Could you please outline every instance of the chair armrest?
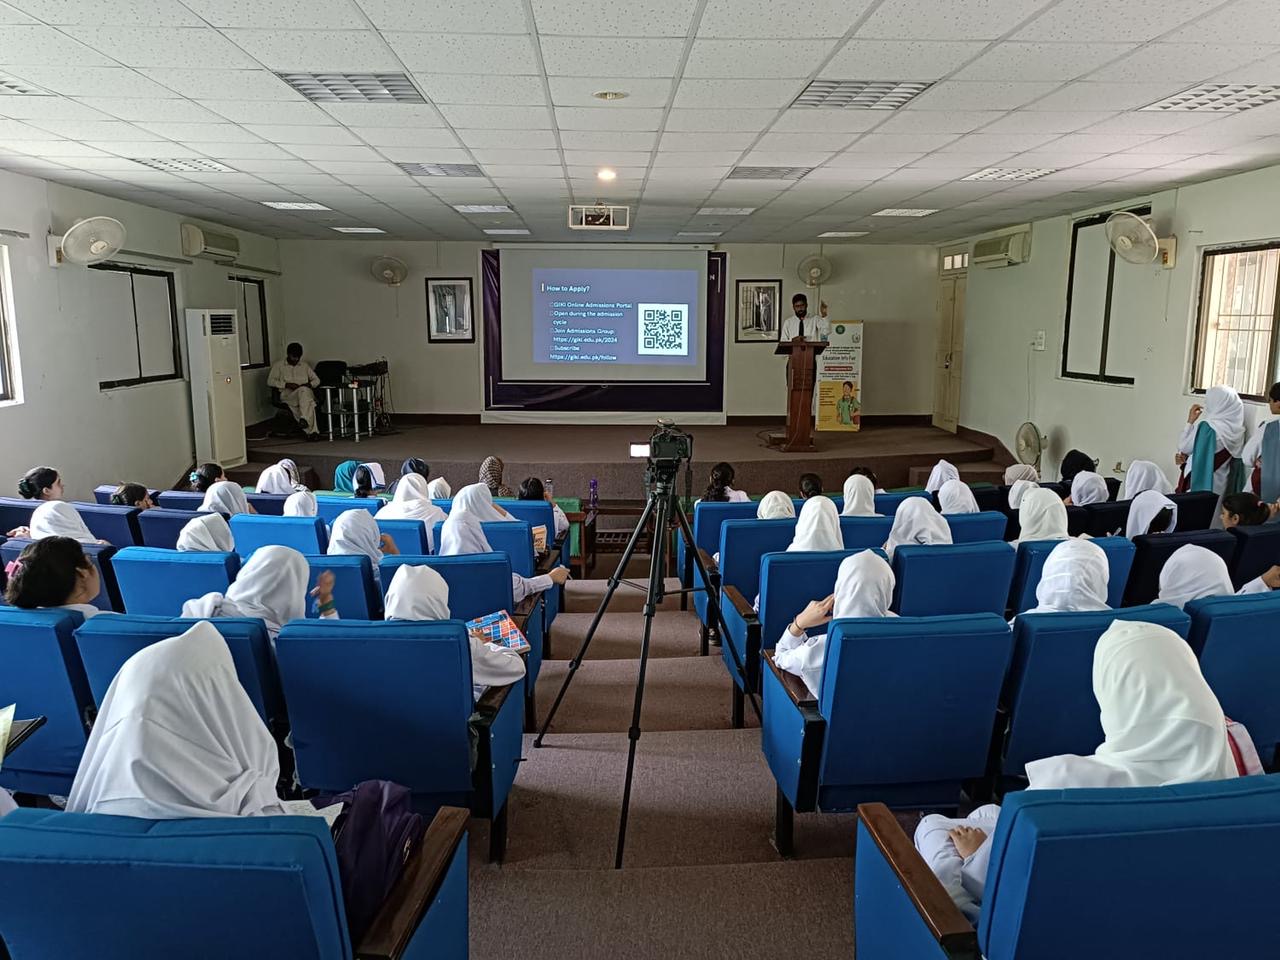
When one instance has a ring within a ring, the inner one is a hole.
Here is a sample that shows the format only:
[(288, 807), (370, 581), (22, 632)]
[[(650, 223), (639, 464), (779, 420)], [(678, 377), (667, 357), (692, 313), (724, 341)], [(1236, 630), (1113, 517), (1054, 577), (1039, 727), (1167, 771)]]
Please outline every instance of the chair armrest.
[(538, 557), (538, 561), (532, 570), (535, 577), (545, 573), (549, 573), (559, 565), (562, 540), (558, 540), (553, 543), (547, 542), (547, 552)]
[(914, 846), (889, 808), (881, 803), (859, 804), (857, 810), (859, 818), (908, 897), (947, 956), (978, 956), (977, 934)]
[(402, 955), (428, 908), (435, 898), (455, 853), (466, 834), (469, 814), (465, 809), (445, 806), (439, 809), (427, 829), (419, 846), (406, 863), (399, 878), (354, 952), (356, 960), (395, 960)]
[(721, 594), (722, 599), (727, 599), (734, 608), (739, 616), (749, 625), (758, 624), (758, 614), (750, 602), (746, 601), (738, 589), (732, 585), (724, 585)]
[(513, 619), (515, 619), (522, 625), (536, 609), (542, 598), (542, 593), (535, 593), (527, 596), (518, 604), (512, 612)]
[(702, 548), (698, 548), (698, 553), (706, 570), (708, 575), (713, 581), (718, 582), (719, 575), (718, 564), (712, 555), (708, 554), (706, 550)]
[(816, 709), (817, 701), (800, 678), (778, 667), (775, 661), (773, 650), (764, 650), (763, 657), (766, 665), (775, 675), (795, 706), (802, 709)]
[(477, 723), (486, 724), (497, 715), (511, 690), (520, 681), (518, 680), (510, 684), (490, 686), (476, 702), (475, 707), (475, 713), (482, 715), (478, 718)]

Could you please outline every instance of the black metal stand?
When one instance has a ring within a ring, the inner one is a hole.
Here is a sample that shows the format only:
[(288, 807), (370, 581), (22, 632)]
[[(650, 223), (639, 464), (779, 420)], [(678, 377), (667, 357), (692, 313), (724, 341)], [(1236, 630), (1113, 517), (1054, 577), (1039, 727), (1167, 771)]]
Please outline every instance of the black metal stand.
[[(569, 687), (587, 652), (602, 619), (618, 586), (625, 581), (624, 573), (650, 520), (655, 522), (646, 600), (643, 610), (644, 620), (637, 680), (631, 722), (628, 732), (629, 745), (614, 868), (622, 868), (637, 743), (641, 735), (640, 724), (645, 680), (653, 620), (660, 604), (667, 594), (665, 587), (669, 523), (674, 516), (686, 548), (702, 578), (702, 583), (709, 585), (711, 581), (694, 543), (693, 532), (676, 490), (674, 472), (669, 476), (661, 475), (655, 481), (643, 511), (630, 538), (579, 650), (571, 662), (561, 687), (533, 744), (535, 748), (539, 748)], [(713, 611), (718, 628), (727, 636), (727, 625), (722, 615), (718, 595), (708, 588), (708, 610)], [(726, 638), (726, 643), (743, 688), (746, 689), (746, 672), (737, 652)], [(753, 690), (747, 693), (758, 720), (761, 712)], [(695, 587), (679, 591), (682, 595), (705, 588)]]

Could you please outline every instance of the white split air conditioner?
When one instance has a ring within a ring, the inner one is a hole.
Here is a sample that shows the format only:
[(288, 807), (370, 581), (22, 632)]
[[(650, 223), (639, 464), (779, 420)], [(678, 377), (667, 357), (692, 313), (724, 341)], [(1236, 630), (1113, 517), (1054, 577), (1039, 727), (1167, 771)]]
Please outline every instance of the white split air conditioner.
[(991, 267), (1002, 267), (1024, 263), (1030, 257), (1031, 235), (1028, 231), (997, 236), (975, 241), (969, 263), (974, 266)]
[(189, 309), (185, 310), (194, 436), (197, 462), (217, 462), (226, 467), (242, 465), (247, 461), (247, 451), (239, 347), (238, 316), (235, 310), (203, 310)]
[(628, 206), (603, 204), (585, 205), (574, 204), (568, 207), (568, 225), (570, 229), (588, 230), (624, 231), (629, 229), (630, 222), (629, 218), (630, 210)]
[(180, 227), (183, 255), (227, 262), (235, 261), (240, 251), (239, 239), (232, 235), (213, 232), (191, 223), (182, 223)]

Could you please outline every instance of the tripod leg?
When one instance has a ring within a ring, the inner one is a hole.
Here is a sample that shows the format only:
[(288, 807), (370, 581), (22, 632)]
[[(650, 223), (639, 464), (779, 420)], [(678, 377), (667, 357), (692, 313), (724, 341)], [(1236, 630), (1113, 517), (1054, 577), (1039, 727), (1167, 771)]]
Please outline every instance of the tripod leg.
[(617, 588), (624, 578), (625, 571), (637, 547), (648, 520), (653, 515), (655, 501), (651, 498), (647, 503), (625, 548), (617, 569), (608, 582), (608, 587), (577, 654), (571, 662), (566, 675), (546, 719), (534, 741), (534, 747), (541, 747), (544, 738), (575, 674), (582, 662), (599, 625)]

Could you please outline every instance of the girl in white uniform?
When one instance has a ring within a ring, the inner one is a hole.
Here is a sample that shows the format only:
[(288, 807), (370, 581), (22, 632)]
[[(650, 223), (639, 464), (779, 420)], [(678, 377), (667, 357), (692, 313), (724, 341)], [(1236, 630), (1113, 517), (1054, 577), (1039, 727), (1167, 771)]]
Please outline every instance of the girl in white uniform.
[(283, 516), (306, 517), (315, 517), (318, 512), (318, 503), (314, 494), (308, 490), (303, 489), (289, 495), (284, 504), (283, 511)]
[(1132, 500), (1126, 524), (1125, 536), (1131, 540), (1140, 535), (1174, 532), (1177, 525), (1177, 505), (1165, 495), (1154, 490), (1149, 490), (1139, 494)]
[(106, 542), (95, 537), (71, 504), (57, 500), (44, 502), (32, 512), (28, 530), (30, 539), (37, 540), (47, 537), (67, 537), (86, 544), (100, 544)]
[(443, 522), (447, 517), (444, 511), (432, 503), (428, 490), (428, 481), (419, 474), (411, 472), (402, 476), (396, 483), (396, 489), (392, 500), (378, 510), (377, 519), (410, 520), (417, 520), (423, 523), (426, 533), (429, 549), (434, 550), (434, 527), (437, 522)]
[[(1175, 459), (1182, 469), (1178, 492), (1211, 490), (1220, 496), (1240, 489), (1244, 481), (1242, 465), (1239, 461), (1244, 452), (1246, 433), (1243, 404), (1235, 389), (1225, 386), (1214, 386), (1206, 392), (1204, 405), (1193, 405), (1179, 439)], [(1212, 429), (1213, 445), (1207, 442), (1209, 435), (1206, 431), (1197, 450), (1202, 428)], [(1233, 473), (1239, 469), (1238, 484), (1233, 481)]]
[(283, 495), (292, 494), (300, 485), (297, 478), (296, 465), (293, 461), (286, 459), (264, 469), (260, 474), (255, 485), (255, 492), (264, 494)]
[(327, 551), (327, 555), (366, 555), (376, 567), (385, 555), (398, 555), (398, 549), (390, 535), (381, 532), (373, 515), (363, 509), (352, 509), (340, 513), (331, 526)]
[(428, 493), (431, 499), (438, 500), (449, 499), (451, 496), (451, 488), (448, 482), (442, 477), (438, 477), (428, 482)]
[(1097, 472), (1087, 471), (1082, 471), (1073, 478), (1071, 486), (1071, 492), (1067, 502), (1069, 505), (1082, 506), (1106, 502), (1109, 497), (1109, 491), (1104, 479)]
[(1042, 613), (1108, 610), (1109, 563), (1105, 552), (1092, 541), (1080, 539), (1065, 539), (1052, 550), (1045, 561), (1036, 593), (1037, 606), (1024, 613)]
[(796, 516), (795, 507), (792, 498), (783, 491), (773, 490), (766, 494), (760, 501), (757, 507), (757, 519), (790, 519)]
[(719, 462), (713, 466), (707, 486), (700, 501), (717, 502), (748, 502), (750, 498), (744, 491), (735, 489), (732, 485), (735, 478), (735, 471), (731, 464), (724, 462)]
[(1159, 593), (1155, 602), (1169, 604), (1182, 609), (1189, 601), (1214, 596), (1229, 596), (1235, 593), (1225, 561), (1220, 556), (1205, 548), (1194, 544), (1187, 544), (1174, 551), (1161, 570), (1159, 578)]
[(943, 515), (973, 514), (979, 512), (979, 507), (969, 485), (958, 479), (945, 482), (938, 492), (940, 511)]
[(846, 479), (843, 489), (843, 495), (844, 501), (841, 516), (880, 516), (875, 510), (875, 487), (870, 478), (861, 474), (852, 474)]
[(1067, 508), (1060, 497), (1047, 487), (1038, 487), (1023, 494), (1018, 506), (1018, 525), (1022, 528), (1011, 545), (1016, 548), (1020, 543), (1031, 543), (1037, 540), (1067, 540)]
[(1165, 495), (1173, 492), (1173, 486), (1158, 465), (1149, 460), (1134, 460), (1126, 472), (1122, 499), (1132, 500), (1146, 491), (1153, 491)]
[[(273, 640), (287, 622), (305, 617), (308, 592), (309, 567), (304, 555), (289, 547), (273, 545), (257, 548), (225, 593), (211, 592), (185, 603), (181, 615), (186, 618), (239, 617), (256, 617), (263, 621), (269, 635)], [(332, 597), (334, 578), (329, 570), (318, 575), (315, 587), (309, 594), (316, 599), (320, 618), (338, 619)]]
[(925, 491), (932, 494), (940, 490), (948, 480), (959, 480), (959, 474), (957, 468), (945, 459), (940, 459), (932, 470), (925, 487)]
[(79, 542), (69, 537), (53, 536), (38, 540), (25, 547), (19, 557), (6, 566), (8, 581), (5, 597), (9, 605), (22, 609), (56, 608), (78, 612), (85, 620), (104, 612), (91, 604), (101, 590), (99, 570), (85, 554)]
[(892, 562), (896, 548), (905, 545), (950, 545), (953, 541), (949, 525), (927, 498), (912, 496), (901, 502), (896, 511), (892, 528), (883, 548), (888, 558)]
[(227, 522), (219, 513), (197, 515), (183, 527), (177, 540), (176, 549), (182, 552), (234, 552), (234, 542), (233, 535)]
[(204, 511), (214, 511), (228, 516), (257, 513), (248, 502), (244, 490), (239, 484), (223, 479), (211, 485), (206, 493), (200, 509)]

